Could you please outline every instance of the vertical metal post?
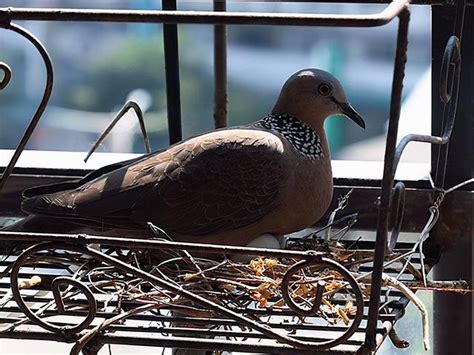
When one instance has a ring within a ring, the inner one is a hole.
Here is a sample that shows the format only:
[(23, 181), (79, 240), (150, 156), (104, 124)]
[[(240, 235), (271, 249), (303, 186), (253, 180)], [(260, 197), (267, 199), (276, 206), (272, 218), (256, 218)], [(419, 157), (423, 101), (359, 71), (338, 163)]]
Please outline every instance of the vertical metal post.
[[(432, 148), (432, 171), (436, 172), (439, 157), (446, 153), (446, 175), (442, 182), (449, 187), (472, 177), (473, 153), (472, 127), (474, 104), (474, 6), (465, 8), (464, 28), (462, 32), (461, 53), (462, 68), (456, 121), (449, 145), (449, 152), (446, 147), (440, 151), (437, 146)], [(472, 221), (456, 221), (448, 216), (461, 206), (449, 194), (441, 206), (440, 219), (428, 239), (430, 248), (443, 255), (433, 271), (434, 279), (465, 279), (473, 286), (472, 277), (473, 225)], [(472, 354), (474, 350), (472, 335), (472, 296), (441, 292), (435, 292), (434, 297), (434, 354)], [(432, 6), (432, 133), (438, 135), (442, 130), (443, 104), (440, 100), (438, 89), (443, 52), (448, 38), (454, 33), (460, 37), (460, 29), (453, 26), (456, 16), (455, 5)], [(464, 223), (466, 227), (461, 233), (454, 233), (450, 225)]]
[[(432, 46), (433, 56), (433, 63), (437, 60), (434, 56), (434, 48), (438, 49), (438, 45), (444, 46), (441, 52), (435, 53), (441, 56), (438, 58), (442, 59), (444, 47), (446, 45), (447, 39), (442, 34), (444, 28), (448, 33), (451, 28), (451, 33), (447, 36), (454, 35), (462, 42), (462, 38), (466, 3), (465, 0), (457, 0), (456, 11), (454, 17), (450, 11), (447, 12), (451, 14), (451, 18), (446, 22), (437, 28), (433, 27), (433, 38), (438, 35), (440, 35), (439, 41)], [(434, 149), (433, 159), (436, 159), (436, 166), (433, 164), (432, 172), (435, 172), (435, 187), (444, 188), (450, 142), (437, 147), (436, 154)], [(437, 132), (441, 135), (446, 122), (443, 122), (443, 115), (435, 118), (434, 110), (433, 112), (433, 121), (432, 130)], [(432, 87), (438, 89), (440, 68), (435, 69), (432, 65), (432, 79), (437, 79), (437, 81), (432, 80)], [(451, 110), (452, 106), (457, 104), (451, 100), (445, 109), (446, 110)], [(438, 111), (435, 113), (442, 113), (443, 109), (441, 104), (441, 106), (432, 107)], [(432, 98), (432, 102), (440, 102), (439, 97), (435, 94)], [(463, 51), (461, 50), (461, 56)], [(452, 76), (452, 70), (450, 77)], [(451, 70), (452, 68), (447, 69)]]
[(394, 176), (393, 170), (395, 157), (395, 152), (401, 104), (401, 100), (406, 60), (408, 29), (410, 15), (408, 9), (404, 9), (399, 16), (399, 22), (397, 38), (397, 44), (392, 87), (389, 122), (384, 159), (384, 170), (383, 174), (381, 199), (379, 208), (372, 278), (372, 284), (365, 343), (360, 353), (370, 353), (375, 350), (377, 346), (376, 337), (377, 324), (379, 311), (382, 281), (383, 266), (387, 242), (388, 226), (388, 220)]
[[(227, 100), (228, 96), (227, 89), (227, 29), (226, 25), (214, 25), (214, 103), (214, 122), (215, 128), (219, 128), (226, 127), (228, 122), (227, 119)], [(226, 0), (214, 0), (213, 5), (214, 11), (226, 11)]]
[[(166, 89), (169, 139), (170, 145), (182, 140), (181, 117), (180, 88), (179, 61), (178, 33), (176, 24), (164, 24), (163, 27), (164, 52), (165, 62)], [(176, 0), (162, 0), (162, 6), (163, 10), (177, 10), (177, 4)]]

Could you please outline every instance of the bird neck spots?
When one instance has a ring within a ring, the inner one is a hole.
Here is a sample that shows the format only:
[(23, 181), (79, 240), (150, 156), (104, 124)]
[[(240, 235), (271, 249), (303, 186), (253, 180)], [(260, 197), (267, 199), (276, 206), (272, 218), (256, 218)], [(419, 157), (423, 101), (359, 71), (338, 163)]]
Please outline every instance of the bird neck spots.
[(308, 159), (313, 160), (324, 158), (324, 154), (321, 145), (321, 141), (315, 130), (310, 126), (304, 123), (298, 119), (286, 113), (281, 114), (271, 114), (265, 117), (256, 123), (256, 127), (262, 127), (266, 129), (277, 131), (282, 136), (294, 147), (296, 151)]

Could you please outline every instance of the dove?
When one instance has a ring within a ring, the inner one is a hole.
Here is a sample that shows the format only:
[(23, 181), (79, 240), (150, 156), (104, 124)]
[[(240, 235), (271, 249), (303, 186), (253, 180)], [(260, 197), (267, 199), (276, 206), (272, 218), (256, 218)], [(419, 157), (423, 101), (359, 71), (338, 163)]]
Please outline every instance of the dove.
[(139, 233), (147, 234), (149, 223), (162, 228), (173, 240), (228, 245), (245, 245), (262, 235), (279, 236), (297, 231), (315, 224), (328, 209), (333, 196), (333, 184), (330, 153), (323, 123), (329, 115), (344, 115), (365, 129), (364, 120), (351, 105), (340, 82), (330, 73), (317, 69), (304, 69), (290, 76), (284, 84), (273, 108), (268, 115), (251, 124), (215, 130), (177, 143), (164, 150), (145, 155), (136, 159), (110, 165), (94, 171), (79, 181), (36, 187), (25, 191), (21, 207), (25, 213), (35, 216), (8, 227), (9, 230), (45, 231), (45, 225), (51, 226), (49, 232), (64, 232), (63, 227), (91, 228), (103, 233), (110, 231), (120, 231), (133, 237)]

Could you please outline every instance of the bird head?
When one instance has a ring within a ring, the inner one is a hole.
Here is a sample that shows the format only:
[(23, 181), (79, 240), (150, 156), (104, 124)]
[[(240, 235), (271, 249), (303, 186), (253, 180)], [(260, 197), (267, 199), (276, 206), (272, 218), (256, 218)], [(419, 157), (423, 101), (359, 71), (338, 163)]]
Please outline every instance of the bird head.
[(365, 129), (365, 123), (363, 119), (351, 105), (348, 101), (344, 90), (339, 81), (331, 74), (322, 70), (314, 69), (305, 69), (299, 71), (291, 76), (283, 86), (279, 97), (272, 112), (274, 114), (287, 113), (299, 119), (305, 123), (315, 128), (322, 127), (325, 119), (330, 115), (341, 114), (349, 118), (361, 127)]

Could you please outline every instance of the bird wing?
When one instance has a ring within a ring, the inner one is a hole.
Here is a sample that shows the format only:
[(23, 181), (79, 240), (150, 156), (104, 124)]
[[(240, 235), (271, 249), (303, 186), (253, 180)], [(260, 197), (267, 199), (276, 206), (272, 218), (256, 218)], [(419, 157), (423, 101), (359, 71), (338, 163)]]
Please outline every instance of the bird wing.
[(146, 155), (124, 161), (113, 163), (102, 167), (91, 172), (87, 174), (82, 178), (69, 180), (57, 183), (48, 184), (36, 186), (23, 190), (22, 194), (23, 198), (30, 198), (46, 194), (49, 194), (62, 191), (67, 190), (75, 189), (95, 179), (120, 168), (126, 166), (130, 165), (135, 162), (143, 159), (151, 154)]
[(239, 228), (257, 221), (269, 212), (278, 204), (280, 193), (285, 183), (288, 172), (284, 167), (283, 145), (279, 138), (271, 133), (248, 129), (219, 131), (195, 138), (174, 146), (168, 150), (145, 158), (105, 174), (85, 183), (78, 188), (34, 197), (24, 200), (22, 206), (25, 211), (30, 213), (69, 217), (101, 222), (105, 225), (136, 227), (151, 222), (168, 232), (190, 235), (204, 235)]

